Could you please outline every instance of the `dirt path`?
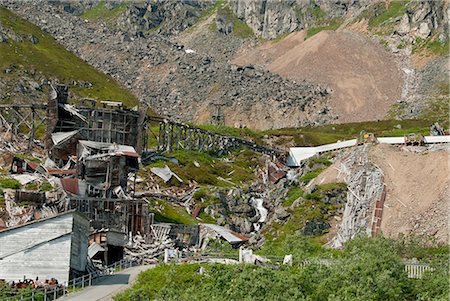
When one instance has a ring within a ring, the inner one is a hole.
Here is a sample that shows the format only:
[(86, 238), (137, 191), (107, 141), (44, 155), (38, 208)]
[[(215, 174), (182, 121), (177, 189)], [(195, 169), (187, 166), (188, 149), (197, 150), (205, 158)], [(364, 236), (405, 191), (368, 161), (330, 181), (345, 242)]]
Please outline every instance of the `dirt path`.
[(384, 145), (378, 145), (371, 150), (370, 155), (371, 160), (383, 170), (387, 187), (387, 194), (383, 212), (381, 230), (385, 235), (395, 237), (402, 233), (410, 233), (431, 235), (439, 241), (444, 242), (448, 241), (449, 235), (447, 226), (448, 222), (450, 201), (449, 196), (449, 178), (448, 151), (438, 151), (422, 153), (416, 153), (401, 151), (399, 147)]

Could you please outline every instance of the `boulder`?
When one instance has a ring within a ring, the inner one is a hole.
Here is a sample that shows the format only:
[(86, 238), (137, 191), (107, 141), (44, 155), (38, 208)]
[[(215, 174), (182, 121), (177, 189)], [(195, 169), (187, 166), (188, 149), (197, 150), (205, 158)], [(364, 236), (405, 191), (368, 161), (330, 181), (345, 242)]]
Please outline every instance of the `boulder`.
[(284, 208), (280, 207), (275, 209), (274, 214), (276, 219), (282, 221), (287, 219), (290, 215)]
[(407, 14), (405, 13), (402, 17), (400, 21), (400, 23), (397, 29), (397, 33), (402, 36), (408, 34), (410, 31), (411, 30), (409, 18)]
[(422, 38), (426, 38), (431, 35), (431, 30), (429, 24), (427, 22), (424, 22), (420, 23), (418, 31), (418, 36)]
[(315, 219), (314, 220), (308, 221), (305, 226), (300, 231), (303, 235), (310, 236), (312, 236), (321, 235), (325, 233), (325, 231), (331, 228), (330, 224), (321, 220)]

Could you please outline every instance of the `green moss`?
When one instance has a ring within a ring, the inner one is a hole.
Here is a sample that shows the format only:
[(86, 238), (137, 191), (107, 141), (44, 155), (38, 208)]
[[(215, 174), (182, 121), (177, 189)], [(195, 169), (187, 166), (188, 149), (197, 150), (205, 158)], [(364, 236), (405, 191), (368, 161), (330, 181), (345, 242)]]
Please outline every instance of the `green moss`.
[(444, 55), (448, 55), (449, 53), (449, 41), (447, 41), (443, 43), (437, 40), (435, 40), (429, 42), (426, 47), (430, 50), (433, 54), (442, 56)]
[[(261, 155), (249, 150), (235, 150), (228, 158), (226, 162), (223, 157), (218, 157), (212, 154), (202, 153), (196, 151), (180, 150), (171, 152), (167, 152), (166, 155), (176, 158), (179, 162), (178, 164), (164, 161), (158, 161), (153, 163), (148, 167), (161, 167), (168, 165), (170, 169), (183, 179), (183, 183), (180, 183), (176, 180), (171, 180), (170, 185), (174, 185), (181, 186), (189, 184), (189, 181), (194, 181), (199, 184), (206, 186), (208, 185), (225, 187), (232, 186), (242, 186), (251, 181), (255, 178), (254, 170), (258, 164), (258, 157)], [(148, 171), (147, 167), (143, 172)]]
[(449, 47), (449, 41), (444, 42), (440, 42), (438, 39), (437, 35), (434, 35), (426, 39), (418, 38), (414, 41), (412, 49), (412, 53), (415, 54), (430, 54), (439, 56), (443, 56), (448, 55), (450, 50)]
[[(296, 146), (315, 146), (324, 144), (333, 143), (339, 140), (353, 139), (357, 137), (362, 130), (373, 133), (377, 136), (392, 136), (401, 137), (406, 133), (413, 132), (425, 134), (429, 133), (430, 120), (424, 117), (422, 119), (400, 120), (386, 120), (352, 123), (328, 125), (305, 128), (290, 128), (271, 130), (260, 132), (258, 134), (265, 134), (271, 136), (293, 136)], [(401, 125), (401, 130), (393, 127), (399, 124)]]
[(335, 30), (339, 28), (342, 23), (343, 22), (341, 18), (335, 18), (331, 20), (330, 20), (328, 24), (315, 27), (308, 28), (307, 30), (306, 39), (311, 37), (320, 32), (324, 30)]
[[(196, 23), (188, 28), (187, 30), (186, 28), (186, 32), (191, 33), (192, 33), (197, 26), (202, 22), (206, 20), (220, 9), (222, 9), (226, 4), (225, 0), (216, 0), (213, 5), (210, 6), (203, 10), (199, 16)], [(217, 29), (215, 20), (208, 25), (208, 29), (211, 31), (215, 32)]]
[(41, 191), (45, 192), (53, 190), (53, 186), (47, 181), (45, 181), (41, 184), (40, 189)]
[(229, 243), (221, 239), (211, 239), (208, 243), (205, 253), (211, 254), (217, 254), (217, 256), (227, 256), (227, 257), (231, 255), (236, 257), (237, 260), (239, 252), (239, 250), (238, 249), (234, 249)]
[(405, 39), (401, 39), (400, 43), (397, 45), (397, 48), (400, 49), (404, 49), (408, 44), (408, 43)]
[[(293, 242), (291, 241), (293, 237), (297, 237), (299, 240), (303, 240), (305, 243), (312, 244), (319, 246), (322, 240), (316, 237), (315, 239), (309, 238), (299, 235), (299, 231), (304, 228), (308, 221), (317, 220), (328, 221), (337, 214), (337, 212), (342, 206), (321, 202), (322, 196), (320, 192), (315, 193), (305, 195), (301, 203), (297, 207), (287, 210), (291, 215), (287, 220), (279, 223), (273, 222), (265, 227), (262, 232), (266, 240), (261, 251), (266, 254), (282, 255), (283, 256), (290, 253), (286, 253), (287, 249)], [(299, 253), (303, 253), (303, 250), (298, 250)]]
[(329, 166), (333, 163), (332, 162), (328, 160), (329, 159), (322, 156), (320, 157), (314, 157), (310, 159), (309, 158), (308, 165), (311, 169), (315, 164)]
[(325, 184), (317, 185), (316, 188), (319, 191), (325, 192), (329, 191), (338, 190), (345, 190), (347, 189), (347, 185), (344, 183), (329, 183)]
[(406, 11), (406, 4), (410, 1), (403, 1), (398, 0), (394, 1), (390, 1), (386, 9), (385, 3), (379, 5), (375, 10), (374, 8), (375, 15), (369, 19), (369, 27), (377, 27), (381, 25), (391, 19), (402, 16)]
[(92, 8), (88, 10), (84, 11), (81, 17), (85, 19), (96, 19), (98, 18), (107, 10), (106, 5), (104, 0), (101, 0), (97, 5)]
[(20, 189), (21, 187), (21, 185), (19, 181), (15, 179), (0, 177), (0, 188), (9, 189)]
[(326, 15), (326, 13), (320, 8), (321, 7), (315, 4), (312, 4), (312, 5), (308, 7), (307, 12), (309, 14), (314, 18), (317, 20), (319, 20), (325, 17)]
[(242, 21), (238, 18), (236, 16), (231, 10), (228, 6), (226, 6), (222, 8), (217, 10), (217, 15), (221, 15), (225, 17), (225, 18), (233, 23), (233, 29), (232, 34), (240, 38), (248, 38), (254, 36), (253, 30), (244, 22)]
[(194, 193), (193, 198), (196, 200), (201, 200), (203, 198), (207, 197), (208, 193), (208, 191), (206, 187), (203, 187), (201, 188)]
[(217, 223), (215, 218), (210, 215), (206, 213), (203, 210), (199, 213), (198, 218), (202, 223), (206, 223), (215, 224)]
[(200, 124), (202, 125), (197, 125), (197, 127), (216, 133), (227, 136), (231, 136), (240, 137), (252, 140), (256, 143), (261, 143), (262, 141), (263, 136), (264, 132), (261, 132), (257, 131), (247, 128), (237, 128), (228, 126), (220, 125), (221, 126), (206, 124)]
[(287, 207), (293, 204), (294, 201), (303, 196), (304, 192), (303, 189), (297, 186), (293, 186), (291, 187), (290, 187), (286, 198), (283, 202), (283, 206), (286, 207)]
[[(440, 125), (447, 129), (450, 128), (449, 116), (450, 112), (449, 104), (450, 100), (448, 96), (444, 96), (431, 101), (429, 105), (425, 108), (421, 114), (422, 117), (431, 120), (430, 124), (436, 122), (440, 123)], [(429, 133), (429, 127), (427, 132), (421, 134), (428, 135)]]
[(198, 222), (193, 217), (188, 214), (184, 207), (169, 203), (163, 200), (150, 200), (149, 202), (151, 206), (150, 212), (154, 213), (154, 218), (156, 222), (163, 222), (181, 224), (195, 224)]
[(305, 194), (305, 199), (310, 200), (316, 201), (320, 201), (322, 199), (322, 195), (321, 195), (320, 191), (315, 191), (311, 193), (310, 193), (306, 195)]
[[(20, 36), (29, 35), (35, 35), (39, 40), (38, 44), (33, 44), (27, 40), (20, 42), (14, 42), (10, 40), (6, 43), (0, 43), (0, 71), (13, 66), (22, 66), (27, 70), (32, 68), (46, 76), (46, 78), (58, 78), (61, 83), (69, 84), (72, 95), (76, 97), (88, 97), (100, 99), (121, 101), (128, 106), (134, 106), (138, 104), (137, 98), (126, 89), (118, 84), (114, 79), (100, 72), (73, 54), (57, 43), (51, 35), (47, 34), (34, 25), (18, 17), (3, 7), (0, 7), (0, 23), (5, 27), (10, 28)], [(70, 86), (73, 81), (79, 82), (83, 81), (92, 83), (93, 87), (86, 87)], [(1, 71), (0, 76), (4, 77), (16, 75), (6, 74)], [(43, 95), (42, 101), (46, 102), (46, 96)]]
[(25, 187), (26, 190), (33, 191), (37, 191), (39, 188), (39, 184), (36, 182), (30, 182), (32, 183), (28, 183)]
[(127, 3), (123, 2), (111, 9), (106, 8), (106, 1), (102, 0), (96, 6), (91, 9), (87, 10), (83, 13), (81, 17), (85, 19), (92, 20), (102, 20), (111, 23), (119, 16), (124, 12), (125, 12), (128, 7)]
[(216, 13), (219, 9), (223, 9), (223, 8), (226, 4), (225, 0), (216, 0), (213, 5), (203, 10), (199, 17), (199, 21), (201, 21), (205, 20), (211, 16), (212, 14)]
[(303, 176), (299, 178), (300, 181), (306, 184), (310, 182), (310, 181), (318, 176), (323, 170), (323, 168), (322, 168), (309, 172)]

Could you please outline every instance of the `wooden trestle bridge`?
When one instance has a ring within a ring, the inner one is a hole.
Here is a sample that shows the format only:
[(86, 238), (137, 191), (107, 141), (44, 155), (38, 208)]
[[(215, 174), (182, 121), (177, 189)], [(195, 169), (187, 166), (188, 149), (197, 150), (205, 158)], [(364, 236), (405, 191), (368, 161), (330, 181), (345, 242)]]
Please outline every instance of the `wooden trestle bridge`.
[[(281, 159), (287, 156), (287, 152), (277, 149), (269, 148), (244, 139), (223, 135), (190, 125), (173, 121), (167, 118), (150, 116), (147, 117), (141, 126), (142, 130), (143, 152), (148, 151), (149, 139), (154, 139), (149, 136), (148, 123), (159, 123), (159, 130), (154, 137), (157, 141), (157, 146), (156, 151), (160, 153), (167, 151), (171, 151), (180, 149), (189, 150), (194, 150), (202, 152), (211, 152), (219, 154), (228, 152), (234, 148), (242, 146), (261, 153)], [(10, 132), (15, 135), (23, 135), (29, 142), (29, 149), (30, 151), (36, 138), (37, 129), (45, 126), (47, 119), (47, 104), (41, 104), (17, 105), (15, 104), (0, 104), (0, 127), (3, 131)], [(80, 130), (90, 130), (88, 129), (80, 128)]]

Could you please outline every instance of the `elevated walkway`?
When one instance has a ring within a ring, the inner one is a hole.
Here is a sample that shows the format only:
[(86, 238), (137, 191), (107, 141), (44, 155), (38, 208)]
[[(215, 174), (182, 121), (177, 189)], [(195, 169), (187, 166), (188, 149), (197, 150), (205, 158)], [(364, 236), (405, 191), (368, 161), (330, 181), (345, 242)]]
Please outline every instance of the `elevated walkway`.
[[(294, 167), (300, 166), (300, 162), (321, 153), (351, 147), (356, 145), (357, 139), (352, 139), (343, 141), (319, 146), (311, 147), (294, 147), (290, 148), (290, 149), (287, 161), (287, 166)], [(378, 143), (391, 144), (393, 145), (398, 144), (405, 144), (405, 137), (377, 137)], [(445, 143), (450, 143), (450, 136), (425, 136), (424, 138), (426, 144)]]

